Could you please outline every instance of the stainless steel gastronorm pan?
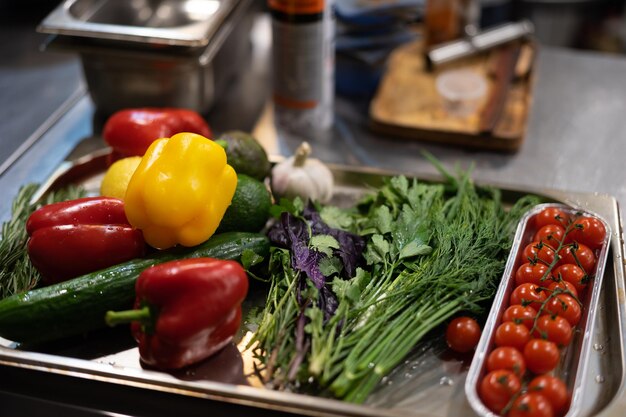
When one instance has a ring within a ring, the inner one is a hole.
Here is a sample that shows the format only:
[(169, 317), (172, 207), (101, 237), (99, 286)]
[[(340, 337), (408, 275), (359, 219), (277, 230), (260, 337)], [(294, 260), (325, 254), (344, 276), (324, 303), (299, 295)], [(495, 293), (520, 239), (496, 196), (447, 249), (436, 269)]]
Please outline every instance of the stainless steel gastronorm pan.
[(533, 225), (535, 218), (540, 211), (549, 207), (558, 207), (570, 215), (580, 212), (581, 214), (598, 218), (606, 228), (607, 234), (603, 245), (597, 256), (597, 262), (594, 271), (589, 271), (594, 278), (589, 285), (585, 298), (580, 298), (583, 305), (581, 320), (577, 326), (571, 344), (561, 352), (561, 360), (554, 374), (565, 382), (571, 395), (571, 402), (566, 417), (588, 415), (596, 410), (593, 403), (584, 403), (583, 398), (587, 379), (595, 379), (598, 375), (590, 375), (587, 368), (590, 362), (590, 356), (594, 350), (603, 350), (604, 346), (593, 337), (593, 331), (600, 307), (599, 299), (609, 247), (611, 226), (599, 215), (560, 204), (542, 204), (532, 209), (521, 219), (517, 229), (514, 244), (506, 264), (501, 283), (497, 292), (466, 380), (465, 390), (472, 407), (478, 414), (496, 416), (481, 401), (478, 391), (479, 383), (486, 373), (486, 360), (488, 355), (494, 348), (495, 331), (502, 322), (501, 316), (509, 305), (509, 298), (515, 286), (515, 273), (518, 267), (525, 262), (522, 255), (523, 248), (532, 242), (536, 229)]
[[(432, 334), (399, 366), (383, 381), (364, 405), (354, 405), (310, 395), (271, 391), (258, 386), (248, 375), (252, 366), (252, 358), (233, 343), (217, 356), (184, 371), (168, 373), (145, 370), (139, 364), (137, 350), (127, 330), (122, 327), (32, 350), (23, 350), (8, 340), (0, 340), (0, 390), (22, 394), (36, 393), (37, 397), (110, 412), (134, 415), (172, 415), (174, 409), (187, 416), (214, 414), (269, 416), (303, 415), (310, 416), (470, 416), (474, 414), (463, 389), (472, 357), (455, 355), (447, 350), (439, 331)], [(600, 293), (594, 326), (588, 335), (603, 349), (590, 351), (581, 387), (583, 391), (584, 415), (591, 415), (610, 407), (624, 392), (626, 356), (624, 352), (625, 316), (623, 250), (621, 238), (621, 222), (616, 200), (611, 196), (592, 194), (580, 194), (550, 190), (514, 190), (501, 187), (505, 201), (511, 201), (528, 192), (543, 195), (545, 199), (592, 211), (606, 220), (611, 229), (611, 244)], [(107, 149), (66, 162), (41, 190), (49, 190), (68, 183), (80, 183), (92, 190), (97, 190), (104, 169)], [(371, 186), (379, 186), (384, 178), (393, 173), (367, 169), (332, 167), (337, 184), (334, 203), (341, 205), (350, 205)], [(246, 307), (260, 303), (263, 298), (263, 289), (253, 287)], [(438, 178), (422, 178), (437, 182)], [(240, 336), (245, 339), (245, 330)]]
[(252, 0), (66, 0), (48, 15), (36, 30), (53, 35), (44, 44), (45, 49), (74, 52), (80, 55), (90, 94), (99, 111), (106, 114), (128, 107), (157, 106), (171, 106), (189, 108), (204, 113), (211, 109), (217, 98), (223, 94), (228, 84), (245, 66), (250, 54), (250, 33), (253, 17)]

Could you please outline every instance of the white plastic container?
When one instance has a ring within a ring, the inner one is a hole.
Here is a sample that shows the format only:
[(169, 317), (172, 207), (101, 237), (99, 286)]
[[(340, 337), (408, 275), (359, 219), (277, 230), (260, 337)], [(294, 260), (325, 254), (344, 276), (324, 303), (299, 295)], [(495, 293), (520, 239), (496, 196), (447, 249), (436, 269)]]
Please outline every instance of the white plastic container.
[(436, 88), (442, 99), (442, 104), (447, 113), (453, 116), (462, 117), (466, 117), (476, 113), (482, 103), (487, 91), (487, 83), (484, 76), (476, 72), (469, 69), (453, 69), (441, 73), (436, 79)]

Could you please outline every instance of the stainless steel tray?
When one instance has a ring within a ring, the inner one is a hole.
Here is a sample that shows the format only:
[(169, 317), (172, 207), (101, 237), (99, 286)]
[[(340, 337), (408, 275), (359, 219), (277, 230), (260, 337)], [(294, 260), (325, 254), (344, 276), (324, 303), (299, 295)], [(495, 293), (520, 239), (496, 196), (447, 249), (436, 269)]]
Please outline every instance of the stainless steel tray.
[[(138, 360), (138, 352), (126, 328), (104, 329), (85, 338), (78, 338), (32, 350), (22, 350), (9, 340), (0, 340), (0, 371), (5, 377), (0, 380), (0, 390), (27, 390), (51, 401), (63, 401), (75, 406), (134, 415), (171, 415), (174, 406), (179, 414), (190, 415), (223, 414), (227, 412), (234, 415), (381, 416), (474, 416), (463, 389), (471, 357), (454, 355), (447, 350), (439, 331), (435, 332), (383, 381), (363, 406), (307, 395), (272, 391), (259, 387), (252, 378), (247, 378), (252, 366), (252, 358), (240, 348), (245, 342), (246, 334), (215, 357), (187, 370), (175, 373), (166, 373), (142, 369)], [(625, 329), (626, 307), (624, 277), (622, 227), (617, 202), (612, 196), (532, 189), (516, 190), (500, 187), (506, 200), (511, 201), (529, 192), (543, 196), (548, 201), (558, 202), (597, 213), (608, 222), (611, 228), (611, 248), (603, 279), (594, 327), (590, 333), (595, 347), (588, 356), (586, 376), (581, 383), (584, 407), (582, 415), (593, 415), (605, 410), (614, 411), (624, 393), (626, 377)], [(42, 187), (41, 193), (69, 183), (82, 183), (88, 190), (97, 191), (105, 165), (106, 149), (93, 151), (89, 143), (101, 143), (93, 140), (82, 143), (77, 150)], [(337, 185), (333, 204), (350, 205), (370, 187), (381, 185), (383, 177), (397, 173), (332, 166)], [(253, 304), (264, 296), (261, 288), (253, 288), (248, 302)], [(421, 178), (436, 182), (439, 178)]]
[(488, 318), (466, 379), (465, 391), (471, 405), (477, 413), (493, 417), (497, 415), (489, 410), (481, 400), (478, 391), (479, 383), (486, 373), (486, 362), (488, 354), (494, 349), (494, 339), (497, 326), (502, 323), (501, 318), (504, 311), (509, 305), (509, 298), (515, 287), (515, 272), (520, 265), (525, 262), (521, 254), (525, 246), (531, 243), (536, 230), (532, 221), (540, 211), (548, 207), (557, 207), (572, 216), (577, 212), (595, 217), (602, 222), (607, 232), (603, 245), (597, 256), (597, 261), (594, 271), (588, 271), (593, 278), (586, 292), (586, 296), (582, 299), (582, 319), (575, 328), (571, 344), (562, 350), (560, 363), (553, 373), (563, 380), (571, 393), (571, 400), (566, 416), (571, 417), (590, 414), (595, 409), (589, 409), (590, 404), (583, 402), (583, 396), (589, 375), (587, 368), (591, 352), (605, 349), (603, 345), (594, 341), (592, 334), (600, 307), (598, 303), (604, 277), (604, 272), (609, 248), (611, 227), (595, 213), (584, 211), (579, 208), (573, 209), (565, 205), (549, 203), (536, 206), (521, 219), (516, 232), (515, 240)]

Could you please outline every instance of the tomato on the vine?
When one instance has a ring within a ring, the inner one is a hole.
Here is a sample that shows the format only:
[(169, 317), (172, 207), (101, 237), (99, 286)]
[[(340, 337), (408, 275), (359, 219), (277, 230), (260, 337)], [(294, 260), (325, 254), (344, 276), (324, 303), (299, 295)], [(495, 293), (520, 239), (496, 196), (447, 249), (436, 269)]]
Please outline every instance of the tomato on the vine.
[(570, 294), (577, 298), (578, 298), (578, 291), (574, 285), (574, 284), (564, 280), (558, 281), (552, 281), (547, 287), (549, 291), (556, 294), (561, 293)]
[(537, 229), (550, 224), (555, 224), (566, 228), (570, 220), (570, 216), (563, 210), (557, 207), (549, 207), (544, 209), (535, 216), (534, 219)]
[(523, 324), (527, 326), (528, 329), (532, 328), (535, 318), (537, 315), (537, 311), (532, 307), (530, 305), (524, 306), (520, 304), (512, 304), (507, 308), (503, 314), (502, 319), (503, 322), (508, 321), (512, 321), (518, 324)]
[(563, 226), (554, 224), (549, 224), (540, 228), (535, 234), (533, 240), (539, 242), (543, 242), (553, 248), (557, 248), (562, 241), (565, 235), (565, 229)]
[(447, 327), (446, 332), (446, 340), (449, 347), (454, 351), (462, 353), (468, 352), (474, 349), (480, 340), (481, 330), (479, 324), (473, 318), (467, 317), (459, 317), (452, 320)]
[(530, 331), (525, 325), (516, 323), (512, 321), (508, 321), (500, 324), (496, 330), (494, 341), (497, 346), (508, 346), (513, 347), (521, 351), (530, 339)]
[(533, 332), (533, 337), (545, 339), (555, 343), (559, 347), (565, 347), (571, 342), (572, 336), (572, 327), (568, 321), (563, 317), (546, 314), (538, 318), (536, 324), (535, 329)]
[(554, 249), (545, 243), (541, 242), (534, 241), (525, 247), (522, 253), (523, 259), (532, 262), (540, 262), (549, 265), (554, 261), (555, 255)]
[(521, 390), (521, 382), (517, 375), (508, 370), (500, 369), (488, 373), (482, 380), (478, 388), (479, 395), (485, 405), (492, 411), (499, 414), (506, 406), (514, 395)]
[(529, 305), (538, 311), (541, 307), (542, 303), (547, 299), (546, 291), (540, 286), (530, 283), (525, 283), (516, 287), (510, 295), (509, 303), (512, 305), (517, 304), (525, 305), (523, 306)]
[(565, 294), (559, 294), (549, 300), (545, 307), (545, 312), (554, 315), (559, 315), (566, 319), (572, 327), (577, 325), (580, 321), (582, 314), (581, 307), (577, 299)]
[(540, 394), (536, 393), (525, 393), (520, 396), (514, 401), (510, 410), (507, 416), (510, 417), (553, 417), (554, 413), (551, 404), (547, 398)]
[(526, 262), (519, 267), (516, 272), (515, 277), (515, 281), (516, 285), (520, 285), (524, 283), (532, 283), (538, 285), (543, 285), (542, 277), (546, 276), (550, 279), (550, 274), (547, 274), (548, 270), (548, 266), (542, 263), (536, 263)]
[(584, 244), (594, 249), (600, 249), (604, 243), (606, 235), (606, 229), (603, 223), (598, 219), (594, 217), (582, 216), (574, 221), (569, 232), (566, 237), (566, 242), (573, 242), (573, 241)]
[(505, 346), (495, 348), (488, 356), (486, 363), (488, 372), (500, 369), (506, 369), (513, 372), (520, 377), (523, 376), (526, 370), (526, 364), (522, 353), (513, 347)]
[(578, 293), (582, 295), (588, 284), (589, 277), (580, 267), (575, 264), (570, 263), (566, 263), (559, 266), (555, 268), (552, 272), (553, 277), (559, 281), (559, 278), (572, 284), (576, 287)]
[(534, 338), (530, 340), (526, 345), (523, 352), (523, 356), (526, 365), (529, 370), (536, 374), (541, 374), (549, 372), (556, 367), (560, 359), (560, 353), (556, 344), (548, 340)]
[(596, 262), (596, 258), (594, 252), (587, 246), (581, 243), (569, 244), (562, 248), (559, 252), (560, 259), (558, 263), (559, 266), (566, 264), (572, 264), (579, 265), (587, 274), (591, 274), (593, 272)]
[(534, 378), (528, 385), (528, 392), (534, 392), (542, 394), (550, 402), (554, 412), (557, 416), (565, 414), (566, 411), (569, 404), (569, 396), (566, 385), (560, 378), (548, 375), (541, 375)]

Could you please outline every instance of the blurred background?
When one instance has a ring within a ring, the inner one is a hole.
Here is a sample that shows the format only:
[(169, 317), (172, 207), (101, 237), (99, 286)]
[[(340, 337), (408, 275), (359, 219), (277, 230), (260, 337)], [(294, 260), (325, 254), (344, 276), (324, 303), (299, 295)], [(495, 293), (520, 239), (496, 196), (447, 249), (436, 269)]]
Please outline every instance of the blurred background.
[(615, 53), (626, 53), (626, 18), (624, 13), (626, 1), (620, 0), (516, 0), (512, 1), (496, 0), (482, 0), (482, 25), (489, 25), (497, 21), (516, 20), (520, 18), (527, 18), (534, 23), (537, 37), (542, 44)]
[[(622, 0), (477, 0), (481, 9), (481, 27), (488, 27), (499, 23), (526, 18), (534, 23), (538, 40), (547, 45), (619, 53), (626, 53), (626, 21), (625, 10), (626, 1)], [(0, 21), (4, 28), (1, 42), (9, 42), (8, 35), (13, 27), (32, 23), (31, 29), (59, 4), (61, 0), (0, 0)], [(374, 0), (366, 1), (334, 0), (338, 7), (355, 3), (368, 4), (414, 3), (420, 6), (424, 1), (386, 1)], [(261, 6), (266, 0), (256, 0)], [(418, 11), (416, 18), (420, 17)]]
[[(62, 0), (0, 0), (0, 115), (0, 162), (6, 160), (21, 143), (57, 109), (65, 102), (72, 92), (84, 85), (84, 76), (78, 54), (41, 51), (48, 35), (36, 31), (37, 26)], [(426, 0), (334, 0), (336, 15), (336, 91), (339, 96), (370, 100), (384, 71), (386, 58), (394, 48), (419, 36), (419, 31), (414, 30), (424, 21)], [(527, 18), (534, 24), (536, 40), (542, 45), (594, 54), (604, 54), (618, 57), (626, 54), (626, 0), (428, 0), (434, 2), (442, 2), (466, 8), (476, 7), (480, 29)], [(113, 0), (132, 3), (132, 7), (140, 8), (175, 0)], [(267, 0), (253, 0), (256, 12), (267, 14)], [(258, 43), (269, 42), (260, 31), (251, 31), (252, 41)], [(31, 96), (37, 97), (37, 106), (33, 102)], [(214, 116), (217, 121), (224, 120), (221, 116)]]
[[(481, 10), (481, 27), (488, 27), (499, 23), (526, 18), (534, 22), (537, 37), (540, 42), (547, 45), (624, 54), (626, 50), (626, 21), (625, 10), (626, 1), (622, 0), (477, 0)], [(1, 42), (9, 42), (8, 35), (14, 27), (32, 23), (31, 29), (59, 4), (61, 0), (0, 0), (0, 21), (3, 27)], [(369, 5), (382, 8), (391, 4), (417, 5), (418, 12), (415, 17), (419, 20), (424, 1), (392, 1), (370, 0), (363, 1), (343, 0), (335, 0), (335, 6), (352, 9), (354, 4)], [(262, 8), (265, 0), (255, 0)]]

